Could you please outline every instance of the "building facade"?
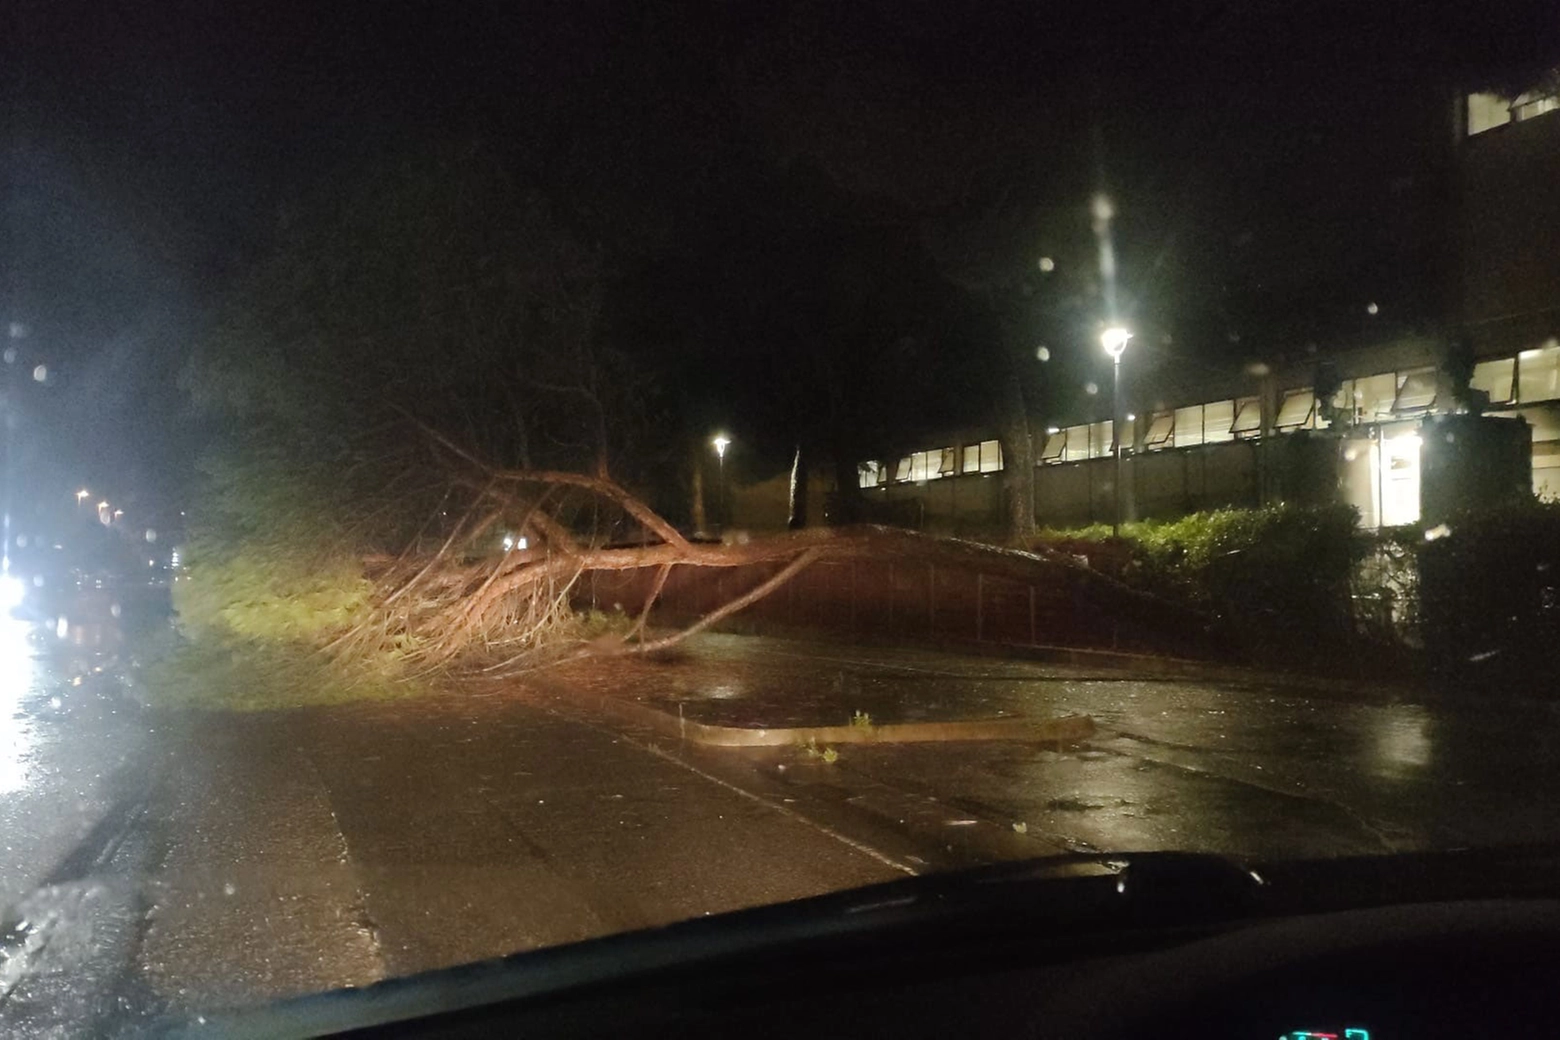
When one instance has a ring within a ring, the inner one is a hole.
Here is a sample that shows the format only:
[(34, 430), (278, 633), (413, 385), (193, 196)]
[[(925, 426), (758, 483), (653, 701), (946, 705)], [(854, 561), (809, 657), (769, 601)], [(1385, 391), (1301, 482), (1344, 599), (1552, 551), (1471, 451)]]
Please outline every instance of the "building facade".
[[(1198, 379), (1167, 390), (1140, 391), (1124, 399), (1122, 519), (1168, 518), (1203, 509), (1283, 501), (1346, 502), (1357, 507), (1364, 527), (1394, 526), (1419, 521), (1426, 419), (1471, 411), (1527, 422), (1531, 449), (1531, 489), (1539, 498), (1560, 498), (1560, 93), (1529, 92), (1512, 99), (1481, 93), (1462, 95), (1455, 105), (1457, 192), (1452, 240), (1457, 278), (1454, 327), (1439, 336), (1412, 336), (1346, 349), (1319, 348), (1303, 360)], [(880, 512), (926, 529), (963, 533), (1000, 525), (1003, 493), (1001, 450), (988, 432), (967, 431), (963, 436), (940, 438), (901, 460), (872, 460), (861, 464), (861, 490)], [(1062, 528), (1111, 521), (1116, 513), (1113, 404), (1102, 394), (1097, 412), (1035, 433), (1038, 461), (1033, 502), (1037, 524)]]

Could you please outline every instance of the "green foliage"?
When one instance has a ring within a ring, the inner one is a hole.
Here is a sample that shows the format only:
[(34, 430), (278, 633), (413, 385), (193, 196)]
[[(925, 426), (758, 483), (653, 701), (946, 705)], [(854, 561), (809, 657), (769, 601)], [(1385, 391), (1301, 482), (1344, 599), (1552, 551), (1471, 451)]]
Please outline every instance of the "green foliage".
[(870, 714), (861, 710), (857, 710), (853, 712), (850, 724), (854, 727), (861, 728), (871, 728), (873, 724)]
[(254, 550), (242, 549), (226, 560), (207, 553), (192, 554), (186, 580), (176, 583), (173, 599), (181, 630), (192, 639), (207, 635), (280, 642), (321, 643), (363, 616), (371, 586), (353, 560), (336, 559), (322, 566), (308, 566), (306, 560), (280, 554), (268, 557)]
[(349, 668), (318, 655), (302, 644), (223, 638), (208, 634), (205, 638), (181, 642), (175, 649), (147, 666), (144, 686), (153, 707), (248, 711), (271, 710), (328, 705), (367, 700), (390, 700), (424, 693), (424, 688), (396, 674), (378, 674), (361, 664)]
[(636, 619), (629, 617), (619, 606), (610, 611), (591, 609), (577, 614), (579, 629), (578, 637), (582, 639), (591, 640), (614, 636), (625, 637), (631, 629)]
[(1353, 507), (1303, 507), (1280, 505), (1256, 509), (1226, 509), (1193, 514), (1174, 521), (1127, 524), (1117, 544), (1104, 524), (1066, 532), (1044, 532), (1040, 542), (1056, 549), (1105, 557), (1106, 568), (1135, 586), (1210, 614), (1226, 632), (1263, 656), (1286, 659), (1311, 653), (1316, 639), (1342, 639), (1351, 632), (1350, 579), (1361, 549)]
[(809, 758), (821, 761), (825, 764), (831, 765), (838, 761), (839, 753), (835, 748), (825, 746), (820, 748), (814, 740), (810, 740), (800, 747), (804, 754)]

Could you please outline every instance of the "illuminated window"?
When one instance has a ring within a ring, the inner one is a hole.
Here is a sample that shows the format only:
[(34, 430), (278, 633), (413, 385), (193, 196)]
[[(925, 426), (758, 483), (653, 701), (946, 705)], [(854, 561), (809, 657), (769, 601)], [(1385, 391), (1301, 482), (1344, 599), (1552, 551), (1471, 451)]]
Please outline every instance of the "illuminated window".
[(1560, 96), (1529, 93), (1521, 96), (1511, 104), (1510, 111), (1515, 121), (1524, 121), (1552, 111), (1560, 110)]
[(1511, 100), (1489, 93), (1478, 93), (1467, 95), (1467, 134), (1472, 136), (1512, 122), (1524, 121), (1560, 109), (1560, 96), (1535, 91), (1523, 94)]
[(1510, 103), (1497, 95), (1486, 93), (1475, 93), (1467, 96), (1467, 135), (1472, 136), (1511, 122)]
[(1179, 447), (1200, 445), (1204, 441), (1203, 426), (1203, 417), (1204, 409), (1202, 404), (1178, 409), (1174, 413), (1173, 433), (1174, 445)]
[(897, 463), (894, 476), (896, 482), (911, 480), (912, 464), (913, 457), (904, 457)]
[(965, 445), (962, 451), (963, 461), (961, 472), (966, 473), (978, 473), (980, 469), (980, 448), (978, 444)]
[(1088, 451), (1089, 457), (1105, 457), (1111, 455), (1112, 443), (1112, 431), (1113, 423), (1109, 420), (1090, 424), (1088, 428)]
[(1381, 458), (1378, 463), (1385, 471), (1380, 475), (1381, 521), (1383, 526), (1397, 526), (1414, 523), (1419, 519), (1420, 467), (1420, 436), (1411, 434), (1385, 440), (1381, 446)]
[(858, 464), (859, 487), (864, 488), (877, 487), (881, 483), (882, 475), (882, 465), (876, 461), (868, 461)]
[(1511, 401), (1514, 387), (1515, 358), (1504, 358), (1476, 363), (1469, 385), (1472, 389), (1487, 391), (1491, 404), (1504, 404)]
[(1560, 344), (1552, 343), (1544, 348), (1524, 351), (1517, 356), (1517, 399), (1520, 404), (1560, 398)]
[(1352, 380), (1352, 392), (1346, 406), (1352, 409), (1357, 422), (1373, 422), (1390, 416), (1397, 396), (1398, 384), (1396, 373), (1388, 372)]
[(1063, 460), (1067, 442), (1067, 430), (1058, 430), (1057, 432), (1048, 434), (1042, 452), (1041, 461), (1045, 463), (1059, 463)]
[(1214, 443), (1234, 440), (1232, 429), (1235, 418), (1235, 401), (1219, 401), (1203, 405), (1203, 443)]
[(1437, 374), (1434, 368), (1425, 368), (1399, 374), (1397, 380), (1397, 391), (1392, 410), (1398, 413), (1417, 413), (1426, 411), (1433, 407), (1436, 399), (1438, 387)]
[(1174, 438), (1176, 413), (1167, 411), (1154, 414), (1151, 419), (1149, 427), (1144, 439), (1144, 445), (1146, 450), (1156, 450), (1171, 446)]
[(1280, 430), (1308, 428), (1315, 428), (1315, 395), (1310, 389), (1288, 391), (1285, 395), (1276, 416), (1275, 427)]
[(1061, 434), (1065, 443), (1065, 450), (1062, 457), (1066, 461), (1076, 461), (1085, 459), (1089, 457), (1089, 427), (1085, 425), (1067, 427)]
[(953, 475), (959, 471), (957, 466), (959, 453), (956, 447), (942, 448), (939, 453), (940, 457), (937, 473), (938, 476), (946, 476)]
[(1000, 471), (1003, 467), (1002, 456), (1000, 444), (996, 439), (980, 442), (980, 472), (985, 473)]
[(1260, 399), (1256, 397), (1248, 397), (1235, 401), (1235, 413), (1231, 429), (1233, 435), (1239, 437), (1252, 437), (1261, 433), (1261, 408)]

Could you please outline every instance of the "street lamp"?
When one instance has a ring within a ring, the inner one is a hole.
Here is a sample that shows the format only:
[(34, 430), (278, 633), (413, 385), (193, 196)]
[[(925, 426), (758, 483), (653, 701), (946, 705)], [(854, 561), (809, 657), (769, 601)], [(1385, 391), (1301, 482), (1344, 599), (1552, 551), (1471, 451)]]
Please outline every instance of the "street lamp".
[(1113, 517), (1112, 526), (1113, 536), (1119, 536), (1121, 517), (1122, 454), (1121, 383), (1121, 358), (1133, 333), (1120, 326), (1109, 326), (1101, 334), (1101, 344), (1113, 360), (1113, 377), (1112, 422), (1114, 466), (1113, 497)]
[(87, 489), (83, 488), (74, 493), (77, 503), (77, 510), (78, 514), (83, 503), (86, 498), (89, 497), (90, 493)]
[(724, 475), (724, 457), (727, 447), (732, 443), (729, 437), (722, 433), (715, 436), (712, 440), (718, 459), (718, 492), (720, 507), (720, 526), (723, 531), (726, 521), (726, 487)]

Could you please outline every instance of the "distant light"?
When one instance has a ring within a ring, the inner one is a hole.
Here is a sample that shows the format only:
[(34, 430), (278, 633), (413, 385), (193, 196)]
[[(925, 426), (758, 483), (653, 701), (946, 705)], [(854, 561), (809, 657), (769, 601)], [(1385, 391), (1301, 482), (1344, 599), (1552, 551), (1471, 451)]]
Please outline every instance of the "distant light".
[(1442, 523), (1432, 528), (1428, 529), (1424, 532), (1424, 537), (1426, 541), (1434, 541), (1447, 536), (1451, 533), (1450, 527), (1446, 523)]
[(0, 577), (0, 609), (8, 611), (22, 604), (27, 591), (25, 583), (13, 575), (6, 574)]
[(33, 379), (37, 382), (41, 383), (47, 380), (48, 376), (48, 371), (47, 366), (43, 364), (38, 364), (33, 371)]
[(1119, 360), (1128, 342), (1132, 337), (1132, 333), (1123, 327), (1119, 326), (1111, 326), (1102, 331), (1100, 339), (1105, 350), (1114, 359)]
[(109, 507), (109, 503), (105, 500), (106, 501), (101, 501), (97, 504), (97, 508), (101, 511), (102, 510), (107, 510)]
[(89, 497), (90, 493), (87, 489), (84, 488), (79, 490), (75, 493), (75, 497), (78, 499), (78, 503), (88, 497)]
[(528, 548), (528, 538), (521, 536), (516, 541), (516, 549), (523, 551)]
[(148, 559), (148, 567), (152, 567), (155, 566), (155, 559)]
[(1128, 413), (1125, 417), (1127, 422), (1131, 422), (1136, 421), (1136, 417), (1135, 413)]
[(1048, 348), (1042, 345), (1037, 348), (1036, 353), (1036, 357), (1042, 362), (1047, 362), (1050, 358), (1050, 352)]
[(155, 529), (148, 528), (145, 532), (144, 537), (146, 542), (151, 543), (156, 543), (158, 535)]
[(1113, 205), (1107, 195), (1100, 192), (1093, 197), (1091, 211), (1094, 218), (1099, 221), (1106, 221), (1112, 219), (1114, 215)]
[(507, 552), (513, 550), (515, 546), (515, 541), (512, 535), (506, 534), (503, 539), (502, 542), (503, 549)]
[(56, 622), (55, 630), (57, 638), (64, 640), (69, 632), (69, 624), (67, 616), (61, 615)]
[(1055, 267), (1055, 261), (1050, 257), (1047, 256), (1039, 258), (1038, 265), (1040, 271), (1048, 273), (1054, 271)]
[(1054, 426), (1050, 426), (1046, 428), (1047, 435), (1055, 435), (1060, 433), (1060, 428)]
[(712, 443), (716, 451), (719, 458), (723, 459), (726, 449), (732, 442), (728, 437), (723, 434), (718, 434), (712, 439)]
[(1367, 304), (1366, 310), (1369, 315), (1377, 315), (1379, 311), (1378, 303), (1371, 302)]
[(1084, 389), (1087, 394), (1092, 395), (1096, 395), (1098, 392), (1098, 385), (1094, 382), (1090, 381), (1085, 384)]

